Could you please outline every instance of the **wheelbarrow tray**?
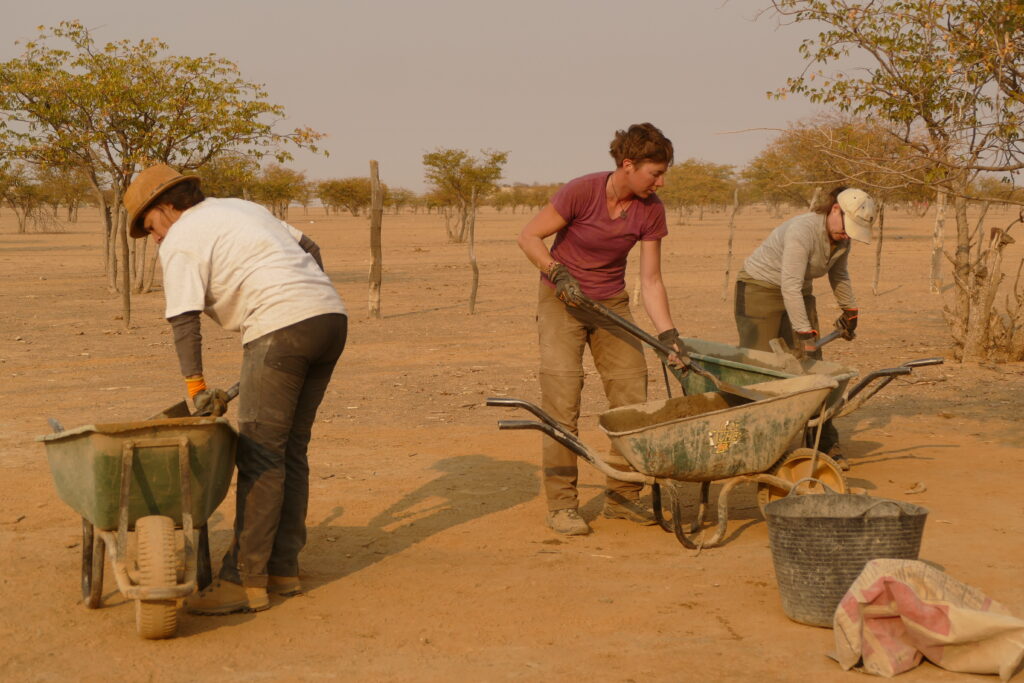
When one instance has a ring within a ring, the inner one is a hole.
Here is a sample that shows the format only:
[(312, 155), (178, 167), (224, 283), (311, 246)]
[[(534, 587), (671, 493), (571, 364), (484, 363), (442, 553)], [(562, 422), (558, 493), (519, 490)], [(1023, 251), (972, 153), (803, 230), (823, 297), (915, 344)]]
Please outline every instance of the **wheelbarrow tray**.
[[(728, 383), (738, 386), (746, 386), (779, 379), (785, 379), (808, 374), (826, 375), (836, 380), (836, 387), (829, 393), (826, 405), (831, 406), (842, 398), (849, 382), (859, 374), (858, 370), (830, 361), (807, 359), (800, 362), (804, 372), (798, 374), (786, 370), (786, 359), (778, 357), (773, 353), (694, 338), (684, 338), (683, 341), (691, 358), (697, 361), (704, 369)], [(715, 390), (714, 384), (693, 372), (684, 375), (683, 388), (687, 394), (700, 394)]]
[(227, 419), (215, 417), (191, 417), (184, 418), (88, 425), (40, 437), (36, 440), (44, 443), (51, 471), (59, 497), (98, 529), (108, 531), (118, 529), (122, 465), (125, 449), (133, 449), (128, 506), (128, 523), (133, 526), (138, 518), (149, 515), (170, 516), (179, 527), (182, 522), (182, 494), (179, 461), (180, 448), (188, 449), (193, 524), (203, 526), (225, 497), (231, 481), (238, 435)]
[(599, 424), (617, 450), (637, 472), (653, 477), (693, 482), (704, 482), (767, 471), (785, 452), (795, 437), (803, 432), (809, 419), (819, 413), (827, 397), (836, 387), (836, 380), (826, 375), (813, 374), (756, 384), (755, 388), (775, 397), (753, 402), (720, 392), (708, 392), (612, 409), (600, 415)]

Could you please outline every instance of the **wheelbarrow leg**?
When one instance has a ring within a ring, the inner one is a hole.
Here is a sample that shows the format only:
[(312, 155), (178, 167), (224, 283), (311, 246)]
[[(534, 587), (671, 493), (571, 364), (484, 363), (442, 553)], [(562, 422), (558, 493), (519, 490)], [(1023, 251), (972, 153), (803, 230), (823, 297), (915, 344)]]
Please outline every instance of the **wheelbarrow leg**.
[(695, 533), (701, 529), (704, 525), (709, 500), (710, 482), (701, 482), (700, 499), (696, 517), (690, 528), (688, 533)]
[(82, 528), (83, 534), (82, 549), (81, 585), (83, 602), (87, 608), (94, 609), (101, 606), (104, 577), (105, 545), (103, 538), (95, 534), (93, 524), (83, 517), (82, 522)]
[(652, 491), (652, 506), (657, 524), (665, 531), (671, 533), (673, 532), (672, 520), (665, 517), (662, 502), (662, 491), (660, 483), (655, 483), (651, 485)]
[[(672, 524), (674, 533), (681, 544), (688, 549), (700, 549), (713, 547), (719, 544), (725, 536), (728, 525), (728, 497), (734, 487), (741, 482), (748, 481), (748, 477), (735, 477), (724, 481), (718, 500), (718, 517), (717, 530), (714, 536), (707, 540), (701, 539), (696, 543), (688, 536), (681, 523), (682, 507), (680, 498), (677, 493), (673, 492), (672, 497), (672, 505), (673, 515)], [(710, 482), (701, 482), (701, 498), (697, 518), (688, 532), (694, 534), (704, 526), (704, 517), (708, 503)]]
[(681, 498), (676, 490), (672, 490), (670, 494), (672, 513), (672, 530), (680, 544), (689, 549), (696, 549), (697, 545), (690, 540), (683, 528), (682, 521), (682, 509)]
[(197, 553), (197, 586), (200, 591), (204, 589), (212, 583), (212, 566), (210, 554), (208, 524), (203, 524), (199, 529), (199, 535)]

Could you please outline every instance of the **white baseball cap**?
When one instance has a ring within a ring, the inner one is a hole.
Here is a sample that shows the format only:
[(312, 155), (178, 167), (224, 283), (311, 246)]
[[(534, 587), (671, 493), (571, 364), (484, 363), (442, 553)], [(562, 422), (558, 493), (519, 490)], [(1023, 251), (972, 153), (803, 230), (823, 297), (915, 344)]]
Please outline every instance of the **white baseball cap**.
[(845, 232), (850, 238), (866, 244), (870, 243), (872, 238), (872, 225), (877, 214), (877, 208), (873, 199), (863, 190), (856, 188), (849, 188), (838, 194), (836, 201), (844, 214)]

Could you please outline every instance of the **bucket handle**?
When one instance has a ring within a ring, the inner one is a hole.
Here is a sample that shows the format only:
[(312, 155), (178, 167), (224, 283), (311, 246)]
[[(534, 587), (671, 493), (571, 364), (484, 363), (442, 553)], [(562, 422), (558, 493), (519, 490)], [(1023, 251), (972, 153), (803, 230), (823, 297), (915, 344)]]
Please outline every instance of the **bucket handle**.
[(815, 477), (805, 477), (793, 483), (791, 490), (787, 493), (787, 497), (794, 494), (799, 486), (801, 484), (805, 482), (816, 482), (822, 486), (828, 494), (835, 495), (839, 495), (838, 492), (833, 489), (823, 481)]
[(906, 512), (898, 501), (886, 499), (877, 501), (864, 510), (859, 516), (864, 517), (872, 510), (881, 505), (888, 504), (895, 505), (898, 509), (901, 517), (902, 516), (907, 513)]

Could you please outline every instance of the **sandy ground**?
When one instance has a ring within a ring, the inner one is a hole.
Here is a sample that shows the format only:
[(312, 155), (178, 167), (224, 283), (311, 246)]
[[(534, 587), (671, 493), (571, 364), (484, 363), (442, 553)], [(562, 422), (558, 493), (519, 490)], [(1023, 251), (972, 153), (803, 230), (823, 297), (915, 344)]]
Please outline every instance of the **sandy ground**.
[[(35, 441), (52, 415), (67, 426), (142, 419), (183, 397), (160, 291), (137, 297), (129, 330), (101, 273), (99, 223), (93, 211), (62, 233), (15, 235), (11, 211), (0, 212), (0, 374), (0, 558), (0, 679), (285, 680), (327, 678), (349, 680), (854, 680), (831, 660), (832, 630), (796, 625), (782, 613), (764, 522), (751, 489), (735, 492), (725, 546), (696, 554), (659, 529), (599, 518), (603, 477), (582, 465), (582, 510), (595, 532), (583, 538), (560, 538), (545, 527), (538, 466), (540, 436), (534, 432), (498, 432), (497, 419), (522, 415), (482, 405), (491, 394), (538, 400), (533, 300), (537, 276), (513, 242), (527, 216), (483, 212), (477, 225), (481, 285), (475, 316), (467, 313), (467, 246), (446, 244), (438, 216), (386, 216), (383, 320), (367, 318), (368, 229), (366, 219), (293, 210), (290, 220), (321, 244), (327, 269), (351, 308), (350, 341), (320, 414), (311, 450), (310, 535), (303, 559), (306, 596), (275, 600), (267, 612), (216, 618), (181, 615), (177, 639), (145, 642), (135, 634), (133, 607), (119, 595), (108, 570), (104, 608), (90, 611), (79, 603), (80, 519), (55, 493), (43, 446)], [(930, 508), (920, 555), (1024, 616), (1023, 427), (1024, 365), (964, 366), (950, 363), (899, 380), (839, 424), (852, 465), (850, 484)], [(930, 219), (891, 213), (879, 295), (870, 293), (872, 250), (856, 250), (851, 263), (862, 311), (858, 340), (831, 344), (827, 356), (864, 372), (920, 357), (949, 354), (940, 296), (928, 292)], [(685, 335), (736, 343), (730, 302), (722, 299), (727, 217), (713, 212), (701, 223), (675, 224), (664, 244), (665, 276), (676, 320)], [(223, 387), (236, 380), (241, 356), (238, 339), (205, 322), (206, 377)], [(595, 420), (605, 405), (589, 359), (582, 436), (597, 451), (606, 447)], [(778, 221), (755, 208), (739, 215), (737, 263)], [(230, 536), (233, 491), (210, 523), (215, 566)], [(967, 678), (924, 663), (902, 681), (949, 681)], [(666, 391), (651, 354), (652, 398)], [(819, 305), (826, 320), (838, 313), (827, 290)], [(1014, 268), (1023, 250), (1018, 243), (1008, 255)], [(1010, 216), (995, 214), (987, 222), (1005, 226)]]

